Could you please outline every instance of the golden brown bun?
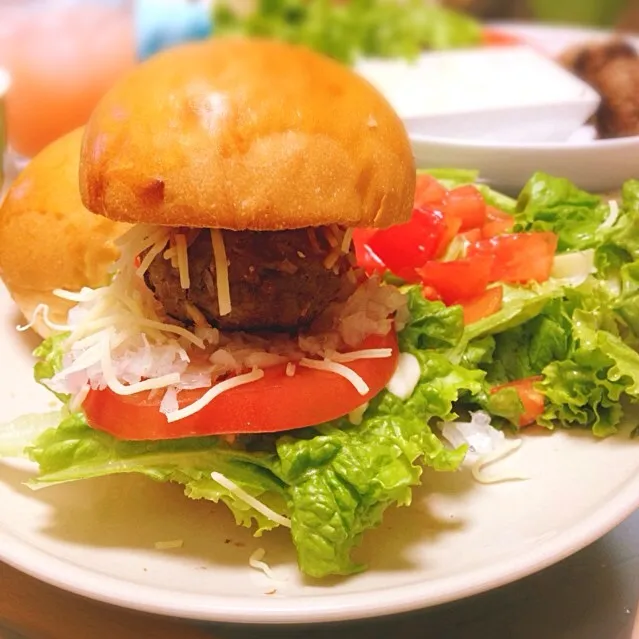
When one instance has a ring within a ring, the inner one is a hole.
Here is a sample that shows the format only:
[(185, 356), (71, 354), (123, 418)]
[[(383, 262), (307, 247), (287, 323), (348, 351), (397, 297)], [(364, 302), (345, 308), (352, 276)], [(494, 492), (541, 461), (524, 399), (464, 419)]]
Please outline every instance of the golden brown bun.
[(131, 71), (100, 102), (87, 124), (82, 150), (80, 185), (83, 202), (92, 211), (116, 220), (175, 226), (214, 227), (238, 230), (276, 230), (337, 223), (349, 226), (387, 226), (409, 219), (414, 196), (415, 166), (404, 125), (383, 96), (352, 70), (306, 49), (274, 41), (220, 38), (181, 46), (162, 52)]
[[(57, 323), (64, 323), (71, 304), (52, 295), (52, 289), (59, 288), (78, 290), (85, 286), (93, 287), (104, 285), (108, 280), (108, 269), (119, 254), (112, 240), (129, 227), (92, 214), (83, 207), (78, 189), (78, 169), (82, 130), (78, 129), (51, 144), (32, 160), (12, 184), (0, 208), (0, 277), (25, 316), (30, 320), (36, 306), (42, 302), (50, 305), (50, 318)], [(44, 337), (51, 332), (40, 319), (33, 328)]]

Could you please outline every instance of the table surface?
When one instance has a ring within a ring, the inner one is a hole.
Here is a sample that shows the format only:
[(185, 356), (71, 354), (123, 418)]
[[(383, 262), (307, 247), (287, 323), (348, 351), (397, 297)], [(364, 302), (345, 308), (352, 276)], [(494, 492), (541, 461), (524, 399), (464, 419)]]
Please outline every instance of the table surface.
[(361, 639), (439, 636), (448, 639), (540, 639), (639, 639), (639, 624), (633, 632), (639, 588), (639, 510), (609, 534), (585, 549), (553, 567), (502, 588), (461, 601), (406, 615), (330, 626), (292, 627), (265, 627), (204, 624), (153, 616), (117, 608), (72, 595), (30, 578), (0, 562), (0, 639), (147, 639), (247, 639), (251, 638), (282, 639), (303, 636), (307, 639), (315, 639), (329, 636), (333, 639)]

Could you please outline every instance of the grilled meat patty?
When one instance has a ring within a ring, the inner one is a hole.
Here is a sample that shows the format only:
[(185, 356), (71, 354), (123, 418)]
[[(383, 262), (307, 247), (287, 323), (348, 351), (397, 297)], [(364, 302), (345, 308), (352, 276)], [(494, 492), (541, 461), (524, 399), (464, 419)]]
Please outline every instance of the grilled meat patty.
[(190, 288), (182, 289), (178, 268), (161, 254), (154, 259), (145, 275), (145, 281), (170, 316), (188, 325), (197, 323), (198, 310), (212, 326), (227, 330), (263, 330), (292, 331), (313, 321), (331, 302), (346, 299), (355, 289), (355, 277), (349, 274), (355, 262), (351, 247), (346, 253), (340, 251), (344, 230), (320, 228), (266, 232), (244, 231), (221, 231), (226, 251), (232, 311), (222, 317), (219, 312), (215, 263), (210, 232), (202, 229), (189, 244), (188, 253)]

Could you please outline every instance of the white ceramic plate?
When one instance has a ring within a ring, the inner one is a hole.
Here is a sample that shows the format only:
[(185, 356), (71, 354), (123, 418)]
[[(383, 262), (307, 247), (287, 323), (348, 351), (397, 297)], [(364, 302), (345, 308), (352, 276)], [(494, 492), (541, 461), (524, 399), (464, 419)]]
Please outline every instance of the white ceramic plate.
[[(424, 474), (425, 488), (416, 492), (413, 507), (389, 510), (380, 529), (370, 532), (357, 556), (369, 563), (369, 571), (351, 578), (312, 583), (298, 577), (288, 534), (278, 531), (258, 540), (236, 527), (223, 507), (185, 499), (177, 486), (161, 485), (140, 477), (115, 477), (59, 486), (33, 492), (23, 485), (34, 469), (23, 463), (0, 463), (0, 558), (26, 572), (62, 588), (111, 603), (152, 612), (217, 621), (275, 623), (324, 621), (366, 617), (422, 608), (500, 586), (556, 562), (606, 533), (639, 506), (639, 443), (622, 436), (597, 442), (587, 433), (530, 433), (521, 449), (505, 465), (529, 476), (530, 480), (487, 486), (475, 484), (469, 472)], [(30, 350), (37, 344), (33, 336), (13, 331), (19, 319), (4, 288), (0, 284), (0, 423), (24, 412), (50, 409), (50, 395), (32, 382)], [(250, 553), (262, 546), (278, 581), (273, 582), (247, 565)], [(183, 540), (182, 549), (156, 551), (156, 541)]]
[[(619, 187), (626, 179), (639, 177), (639, 136), (608, 140), (556, 143), (512, 143), (464, 140), (411, 133), (410, 138), (418, 167), (452, 166), (478, 169), (483, 177), (494, 187), (515, 194), (535, 171), (543, 171), (568, 178), (588, 191), (608, 191)], [(494, 23), (499, 27), (514, 34), (550, 55), (554, 56), (573, 44), (610, 37), (609, 33), (575, 28), (542, 26), (516, 23)], [(639, 43), (638, 38), (632, 38), (635, 44)]]

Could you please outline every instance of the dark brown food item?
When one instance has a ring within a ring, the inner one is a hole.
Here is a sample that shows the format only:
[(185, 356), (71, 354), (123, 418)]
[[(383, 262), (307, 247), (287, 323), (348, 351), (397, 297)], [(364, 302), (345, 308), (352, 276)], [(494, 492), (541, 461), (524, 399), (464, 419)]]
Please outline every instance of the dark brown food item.
[(238, 231), (222, 231), (227, 258), (232, 309), (230, 314), (220, 317), (218, 305), (216, 275), (210, 230), (201, 230), (188, 247), (190, 289), (184, 290), (180, 283), (179, 270), (161, 254), (154, 259), (145, 276), (146, 282), (169, 315), (188, 325), (197, 323), (197, 311), (201, 312), (211, 325), (228, 330), (269, 330), (292, 331), (311, 322), (333, 301), (346, 299), (355, 289), (355, 277), (347, 273), (353, 269), (354, 259), (351, 248), (347, 254), (340, 251), (344, 231), (338, 228), (321, 227), (272, 232)]
[(565, 52), (561, 57), (562, 63), (574, 73), (593, 87), (601, 95), (601, 104), (595, 116), (594, 123), (601, 138), (612, 138), (639, 135), (639, 56), (633, 46), (620, 39), (613, 39), (605, 42), (589, 44), (575, 47)]

